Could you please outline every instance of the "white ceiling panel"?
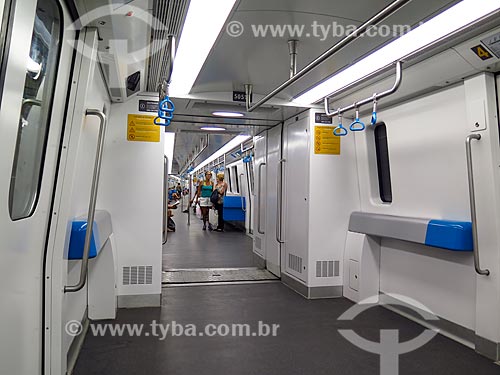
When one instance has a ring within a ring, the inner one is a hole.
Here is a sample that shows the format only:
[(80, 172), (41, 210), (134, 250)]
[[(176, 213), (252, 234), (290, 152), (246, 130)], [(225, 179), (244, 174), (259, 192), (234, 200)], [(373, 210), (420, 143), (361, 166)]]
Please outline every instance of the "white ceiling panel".
[[(303, 36), (292, 38), (299, 40), (298, 51), (298, 70), (302, 68), (341, 39), (340, 35), (335, 37), (331, 28), (327, 39), (314, 37), (313, 23), (327, 27), (333, 23), (342, 26), (357, 25), (369, 18), (393, 1), (383, 0), (353, 0), (349, 1), (331, 0), (314, 0), (305, 2), (296, 0), (242, 0), (228, 22), (240, 21), (246, 31), (239, 37), (230, 37), (224, 29), (206, 62), (193, 88), (192, 93), (225, 92), (242, 89), (245, 83), (254, 84), (254, 93), (266, 94), (288, 79), (289, 58), (287, 40), (292, 39), (288, 35), (283, 37), (255, 37), (251, 25), (304, 25)], [(327, 77), (393, 38), (392, 34), (386, 37), (364, 37), (349, 46), (326, 62), (295, 85), (279, 96), (284, 99), (288, 99)], [(387, 19), (383, 24), (391, 27), (395, 25), (414, 25), (457, 1), (443, 0), (413, 0), (394, 15)], [(323, 35), (321, 29), (316, 27), (317, 35)]]

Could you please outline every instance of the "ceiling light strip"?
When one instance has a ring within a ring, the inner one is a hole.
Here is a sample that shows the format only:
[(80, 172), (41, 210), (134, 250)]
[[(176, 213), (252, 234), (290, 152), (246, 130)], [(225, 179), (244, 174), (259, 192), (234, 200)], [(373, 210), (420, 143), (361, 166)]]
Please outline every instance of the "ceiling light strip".
[(185, 96), (190, 92), (204, 64), (222, 29), (236, 1), (237, 0), (219, 0), (215, 1), (199, 0), (191, 0), (182, 32), (179, 43), (173, 71), (171, 90), (171, 96)]
[(340, 72), (296, 98), (294, 102), (300, 105), (308, 105), (315, 103), (334, 92), (338, 92), (353, 83), (371, 75), (375, 72), (379, 71), (399, 60), (407, 58), (426, 47), (450, 35), (499, 10), (500, 4), (498, 0), (464, 0), (443, 12), (387, 45), (379, 49), (348, 68)]

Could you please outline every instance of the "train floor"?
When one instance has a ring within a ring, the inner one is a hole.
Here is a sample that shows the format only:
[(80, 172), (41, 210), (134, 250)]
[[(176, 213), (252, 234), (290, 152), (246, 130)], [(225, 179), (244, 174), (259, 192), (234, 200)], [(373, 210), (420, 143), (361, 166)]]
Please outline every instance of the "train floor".
[(183, 213), (179, 210), (175, 210), (173, 218), (176, 224), (176, 231), (168, 233), (168, 240), (163, 249), (163, 270), (176, 269), (222, 268), (246, 268), (255, 266), (252, 251), (252, 239), (241, 230), (236, 229), (230, 225), (226, 225), (223, 233), (202, 230), (202, 221), (195, 215), (191, 213), (191, 225), (187, 225), (188, 219), (187, 214)]
[[(150, 325), (154, 321), (162, 324), (195, 325), (199, 331), (209, 324), (248, 324), (255, 328), (261, 321), (265, 324), (279, 324), (276, 336), (256, 337), (251, 335), (243, 337), (225, 336), (183, 336), (169, 335), (154, 337), (145, 333), (138, 337), (105, 335), (96, 337), (90, 327), (75, 370), (74, 375), (219, 375), (223, 374), (242, 375), (274, 374), (299, 375), (309, 374), (320, 375), (368, 375), (379, 374), (379, 356), (366, 352), (347, 342), (337, 330), (350, 329), (369, 340), (380, 341), (380, 329), (398, 329), (400, 342), (411, 340), (422, 332), (422, 327), (384, 308), (376, 307), (364, 312), (352, 321), (342, 322), (336, 319), (353, 305), (345, 299), (306, 300), (279, 282), (264, 283), (178, 287), (164, 288), (162, 308), (119, 310), (117, 323)], [(439, 334), (420, 349), (399, 356), (399, 374), (406, 375), (438, 374), (443, 375), (500, 374), (500, 367), (472, 350)]]
[[(351, 321), (341, 321), (337, 318), (354, 305), (345, 299), (306, 300), (277, 280), (255, 282), (170, 285), (163, 288), (162, 308), (120, 309), (116, 321), (91, 322), (79, 359), (74, 370), (73, 375), (221, 375), (299, 374), (328, 375), (371, 375), (380, 373), (379, 355), (366, 352), (347, 341), (338, 330), (348, 329), (371, 341), (380, 342), (381, 330), (399, 330), (399, 342), (409, 341), (423, 332), (422, 327), (384, 308), (376, 307), (366, 311)], [(186, 226), (187, 218), (184, 214), (176, 214), (177, 229), (164, 248), (164, 270), (206, 269), (213, 270), (231, 267), (248, 270), (253, 267), (251, 240), (245, 233), (230, 228), (224, 233), (201, 231), (201, 221), (195, 216), (191, 217), (191, 226)], [(439, 334), (423, 347), (399, 357), (399, 375), (436, 374), (447, 375), (500, 374), (500, 367), (472, 350)], [(248, 332), (232, 329), (211, 335), (206, 334), (207, 327), (232, 327), (234, 323), (248, 327)], [(139, 331), (125, 330), (120, 334), (102, 331), (102, 327), (139, 327)], [(273, 336), (270, 329), (274, 324), (276, 328)]]

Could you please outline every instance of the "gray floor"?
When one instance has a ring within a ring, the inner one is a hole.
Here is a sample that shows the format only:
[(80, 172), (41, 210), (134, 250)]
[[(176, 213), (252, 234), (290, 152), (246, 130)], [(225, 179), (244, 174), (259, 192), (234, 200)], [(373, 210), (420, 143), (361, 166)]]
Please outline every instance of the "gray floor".
[[(368, 340), (379, 341), (381, 329), (399, 329), (400, 342), (407, 341), (422, 333), (422, 327), (388, 310), (378, 307), (365, 311), (352, 321), (339, 321), (338, 317), (351, 307), (352, 303), (345, 299), (306, 300), (279, 282), (259, 283), (169, 287), (163, 289), (162, 308), (119, 310), (117, 320), (112, 322), (94, 322), (86, 337), (74, 374), (79, 375), (322, 375), (379, 375), (379, 356), (365, 352), (346, 341), (339, 333), (339, 329), (351, 329)], [(181, 222), (186, 216), (177, 214), (177, 232), (172, 234), (164, 251), (164, 269), (252, 267), (251, 239), (240, 232), (214, 233), (202, 232), (199, 220), (193, 217), (193, 224), (189, 229)], [(400, 356), (399, 375), (426, 375), (430, 374), (449, 375), (500, 375), (500, 367), (464, 346), (438, 335), (422, 348)], [(259, 321), (268, 324), (280, 324), (277, 337), (175, 336), (169, 333), (163, 341), (150, 332), (153, 320), (164, 326), (171, 324), (195, 325), (199, 333), (207, 324), (250, 324), (253, 332)], [(142, 335), (95, 335), (92, 328), (106, 323), (143, 325), (144, 330)]]
[[(280, 283), (263, 284), (166, 288), (163, 295), (163, 308), (120, 310), (117, 323), (141, 323), (147, 326), (154, 320), (163, 323), (194, 324), (199, 328), (211, 323), (248, 323), (254, 326), (259, 322), (280, 324), (277, 337), (167, 337), (164, 341), (151, 336), (96, 337), (89, 331), (74, 374), (79, 375), (249, 375), (281, 374), (286, 375), (379, 375), (379, 359), (376, 355), (364, 352), (346, 341), (338, 332), (339, 328), (352, 329), (367, 339), (375, 341), (379, 339), (380, 329), (400, 329), (400, 341), (406, 341), (418, 335), (422, 331), (421, 327), (383, 308), (373, 308), (363, 313), (351, 322), (341, 322), (336, 319), (353, 304), (344, 299), (322, 300), (309, 301), (301, 297)], [(496, 375), (500, 374), (500, 367), (466, 347), (439, 335), (423, 347), (400, 357), (399, 375), (469, 375), (473, 374)]]
[(279, 279), (267, 270), (255, 268), (211, 268), (209, 269), (180, 269), (163, 271), (163, 284), (203, 283), (210, 282), (232, 282), (251, 281), (274, 280)]
[(202, 221), (194, 215), (191, 215), (191, 226), (187, 227), (187, 215), (179, 211), (181, 210), (174, 210), (174, 220), (176, 224), (176, 232), (169, 233), (168, 241), (163, 250), (163, 269), (211, 268), (228, 268), (251, 267), (255, 266), (252, 251), (252, 239), (243, 232), (235, 229), (229, 225), (226, 225), (226, 231), (222, 233), (206, 231), (202, 231)]

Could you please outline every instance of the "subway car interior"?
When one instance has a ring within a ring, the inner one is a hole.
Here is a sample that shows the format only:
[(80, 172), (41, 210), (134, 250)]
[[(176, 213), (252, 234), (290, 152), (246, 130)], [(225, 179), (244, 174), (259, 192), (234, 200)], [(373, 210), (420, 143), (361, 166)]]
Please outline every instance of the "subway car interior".
[(500, 0), (0, 0), (0, 318), (0, 375), (163, 375), (226, 374), (341, 375), (500, 374)]

